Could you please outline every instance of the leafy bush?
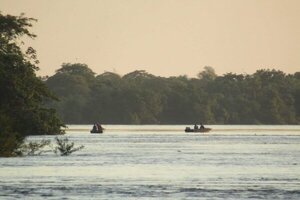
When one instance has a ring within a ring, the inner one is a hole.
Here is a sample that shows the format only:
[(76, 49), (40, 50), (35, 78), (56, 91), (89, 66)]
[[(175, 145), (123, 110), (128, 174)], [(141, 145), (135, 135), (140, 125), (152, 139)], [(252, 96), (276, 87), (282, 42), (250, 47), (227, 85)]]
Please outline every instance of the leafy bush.
[(44, 148), (45, 147), (50, 145), (51, 141), (49, 140), (41, 140), (43, 141), (34, 142), (32, 141), (28, 143), (24, 142), (17, 151), (16, 150), (17, 155), (24, 156), (26, 155), (31, 156), (41, 155), (42, 153), (49, 152), (49, 150), (43, 150)]
[(56, 137), (55, 139), (58, 146), (56, 147), (55, 147), (54, 151), (56, 154), (60, 154), (62, 156), (67, 156), (74, 152), (75, 152), (84, 148), (84, 146), (82, 145), (78, 147), (74, 147), (74, 142), (70, 142), (68, 138), (67, 137), (63, 138), (59, 139), (61, 138)]

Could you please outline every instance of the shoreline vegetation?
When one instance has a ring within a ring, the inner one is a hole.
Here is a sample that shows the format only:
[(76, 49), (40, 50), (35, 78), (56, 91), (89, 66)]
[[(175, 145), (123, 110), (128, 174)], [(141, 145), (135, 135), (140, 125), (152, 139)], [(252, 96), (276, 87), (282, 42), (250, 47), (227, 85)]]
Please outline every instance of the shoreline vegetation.
[(49, 135), (64, 134), (64, 124), (78, 124), (99, 122), (103, 124), (192, 124), (196, 123), (213, 124), (300, 124), (300, 71), (293, 74), (286, 74), (282, 71), (265, 69), (259, 70), (250, 75), (228, 73), (218, 77), (213, 68), (208, 66), (204, 67), (204, 71), (199, 72), (197, 78), (189, 78), (185, 76), (172, 77), (166, 78), (150, 74), (143, 70), (137, 70), (123, 76), (110, 72), (97, 75), (85, 64), (77, 63), (73, 64), (67, 63), (63, 64), (52, 77), (37, 77), (38, 61), (36, 51), (30, 46), (23, 52), (23, 35), (33, 39), (37, 36), (29, 31), (36, 19), (25, 17), (24, 13), (19, 16), (5, 15), (0, 14), (0, 153), (0, 157), (16, 156), (16, 152), (24, 143), (26, 136), (31, 135)]
[(58, 100), (55, 96), (35, 73), (38, 69), (38, 62), (36, 52), (32, 47), (28, 47), (24, 53), (23, 48), (22, 36), (26, 36), (33, 39), (37, 36), (28, 30), (36, 20), (32, 18), (28, 18), (21, 14), (20, 16), (4, 15), (0, 14), (0, 92), (1, 96), (0, 101), (0, 157), (18, 156), (18, 149), (22, 146), (27, 135), (51, 135), (62, 134), (65, 132), (60, 128), (64, 126), (63, 122), (58, 118), (55, 109), (45, 107), (45, 101)]
[(261, 69), (252, 74), (238, 74), (228, 73), (221, 76), (217, 75), (212, 67), (206, 66), (203, 71), (198, 74), (197, 78), (189, 78), (185, 76), (170, 77), (168, 78), (152, 75), (143, 70), (137, 70), (122, 76), (112, 72), (107, 72), (97, 75), (85, 64), (76, 63), (74, 64), (66, 63), (52, 76), (43, 78), (45, 83), (53, 93), (57, 95), (60, 101), (47, 103), (49, 107), (57, 110), (59, 117), (67, 124), (92, 124), (97, 120), (104, 124), (192, 124), (196, 123), (213, 124), (267, 124), (300, 124), (300, 72), (289, 74), (273, 69)]

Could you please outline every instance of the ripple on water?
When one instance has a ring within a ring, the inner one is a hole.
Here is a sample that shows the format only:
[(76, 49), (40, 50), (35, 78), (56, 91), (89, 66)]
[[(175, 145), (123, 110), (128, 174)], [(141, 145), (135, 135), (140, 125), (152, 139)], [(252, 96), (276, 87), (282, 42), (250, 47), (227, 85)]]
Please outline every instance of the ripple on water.
[[(91, 135), (83, 130), (89, 130), (90, 126), (75, 126), (81, 130), (67, 134), (75, 144), (86, 146), (83, 150), (66, 157), (62, 157), (49, 153), (40, 156), (19, 158), (0, 158), (0, 199), (296, 199), (300, 199), (300, 136), (297, 132), (300, 128), (293, 126), (289, 132), (289, 127), (285, 126), (278, 131), (272, 127), (240, 126), (217, 126), (213, 128), (217, 131), (207, 134), (187, 134), (180, 132), (181, 126), (168, 126), (162, 131), (163, 127), (143, 127), (138, 131), (126, 126), (123, 132), (124, 126), (109, 127), (103, 135)], [(46, 137), (36, 136), (28, 139), (38, 140)], [(54, 139), (53, 135), (45, 138)]]

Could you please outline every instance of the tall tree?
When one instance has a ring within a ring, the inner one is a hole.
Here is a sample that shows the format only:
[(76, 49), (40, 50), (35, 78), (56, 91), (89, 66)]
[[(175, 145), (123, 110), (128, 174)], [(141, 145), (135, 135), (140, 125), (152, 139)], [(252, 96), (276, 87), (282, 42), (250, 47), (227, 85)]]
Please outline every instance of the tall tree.
[(20, 40), (23, 35), (32, 38), (37, 37), (27, 29), (32, 26), (32, 22), (37, 20), (25, 17), (22, 13), (20, 16), (2, 15), (0, 12), (0, 96), (0, 156), (13, 156), (16, 148), (21, 144), (27, 135), (44, 134), (57, 134), (62, 133), (60, 127), (63, 126), (62, 122), (58, 119), (54, 110), (44, 106), (44, 100), (55, 99), (44, 83), (36, 76), (35, 71), (39, 69), (37, 66), (38, 62), (35, 51), (32, 47), (28, 47), (24, 53), (21, 48), (22, 41)]
[(84, 118), (83, 114), (84, 115), (88, 116), (87, 110), (91, 110), (87, 106), (90, 100), (91, 88), (92, 85), (95, 80), (94, 73), (86, 64), (74, 63), (76, 64), (64, 63), (60, 69), (56, 70), (56, 75), (49, 77), (46, 83), (47, 85), (53, 92), (59, 96), (60, 102), (53, 102), (52, 105), (58, 112), (60, 116), (68, 122), (70, 121), (73, 123), (81, 123)]

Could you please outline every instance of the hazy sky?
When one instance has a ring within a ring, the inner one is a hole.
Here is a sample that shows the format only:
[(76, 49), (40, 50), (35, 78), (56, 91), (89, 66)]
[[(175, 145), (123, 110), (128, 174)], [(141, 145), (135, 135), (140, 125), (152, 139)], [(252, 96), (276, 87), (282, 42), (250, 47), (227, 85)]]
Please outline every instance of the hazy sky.
[(153, 74), (164, 76), (183, 75), (194, 76), (206, 66), (212, 66), (219, 75), (229, 72), (242, 73), (252, 73), (261, 68), (274, 68), (290, 73), (300, 70), (300, 0), (21, 0), (0, 0), (0, 11), (4, 14), (18, 15), (23, 11), (27, 16), (39, 19), (32, 30), (38, 37), (30, 44), (37, 50), (41, 69), (37, 74), (42, 75), (51, 75), (64, 63), (86, 63), (95, 72), (99, 74), (105, 71), (113, 71), (122, 75), (137, 69), (143, 69)]

